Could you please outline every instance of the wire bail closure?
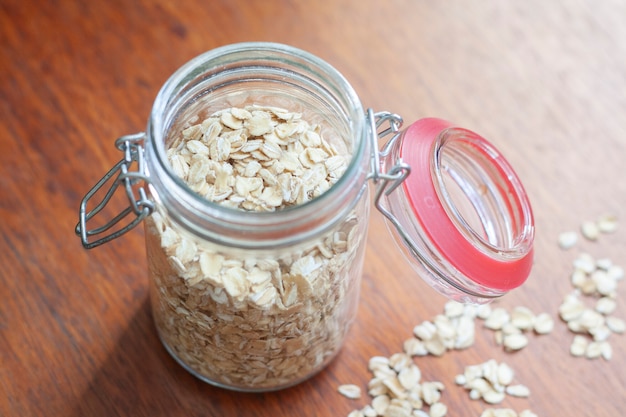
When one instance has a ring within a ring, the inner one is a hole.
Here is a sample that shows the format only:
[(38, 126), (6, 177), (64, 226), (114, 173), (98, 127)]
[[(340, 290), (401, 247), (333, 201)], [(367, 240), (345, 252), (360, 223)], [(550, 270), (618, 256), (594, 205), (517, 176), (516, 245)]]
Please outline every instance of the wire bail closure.
[[(387, 196), (392, 192), (407, 178), (410, 173), (411, 169), (410, 165), (398, 159), (392, 167), (386, 172), (381, 172), (380, 158), (389, 156), (396, 141), (400, 139), (402, 132), (399, 131), (403, 121), (402, 116), (388, 112), (380, 112), (374, 113), (370, 107), (367, 112), (367, 120), (369, 124), (369, 136), (372, 143), (371, 174), (370, 172), (368, 179), (372, 179), (376, 187), (374, 202), (376, 207), (394, 226), (402, 238), (408, 243), (409, 239), (401, 224), (393, 214), (383, 205), (382, 200), (383, 195)], [(380, 151), (378, 151), (378, 141), (389, 135), (393, 135)], [(379, 131), (386, 122), (390, 125), (386, 129)]]
[[(136, 186), (142, 182), (149, 184), (149, 179), (146, 173), (143, 144), (145, 132), (119, 137), (114, 144), (125, 156), (105, 174), (84, 197), (81, 202), (79, 214), (79, 221), (75, 229), (76, 234), (80, 236), (83, 247), (89, 249), (99, 246), (122, 235), (135, 227), (155, 210), (154, 202), (148, 197), (144, 186)], [(103, 225), (89, 230), (86, 223), (100, 213), (107, 205), (117, 190), (119, 186), (123, 186), (130, 205), (124, 209)], [(87, 204), (108, 182), (112, 182), (105, 194), (93, 209), (87, 212)], [(135, 215), (134, 219), (116, 230), (109, 231), (131, 213)], [(105, 235), (91, 242), (89, 238), (98, 235)], [(136, 172), (130, 169), (135, 162), (137, 166)]]

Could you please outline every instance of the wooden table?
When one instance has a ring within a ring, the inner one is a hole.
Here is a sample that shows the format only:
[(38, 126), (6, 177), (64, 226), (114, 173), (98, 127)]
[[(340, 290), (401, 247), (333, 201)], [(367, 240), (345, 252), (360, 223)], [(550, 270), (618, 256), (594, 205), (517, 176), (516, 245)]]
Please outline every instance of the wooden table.
[[(478, 325), (475, 345), (467, 350), (416, 359), (425, 380), (440, 380), (447, 386), (442, 398), (452, 416), (478, 416), (488, 405), (471, 399), (452, 379), (466, 366), (493, 358), (513, 366), (517, 381), (532, 388), (529, 399), (509, 398), (501, 405), (520, 411), (529, 407), (540, 416), (618, 416), (626, 409), (626, 335), (611, 335), (612, 360), (573, 358), (568, 352), (573, 335), (557, 317), (557, 308), (570, 288), (571, 261), (582, 251), (626, 265), (626, 225), (594, 242), (581, 241), (576, 248), (564, 252), (557, 245), (557, 235), (608, 212), (626, 220), (626, 6), (623, 2), (571, 1), (478, 2), (405, 0), (379, 1), (138, 1), (1, 0), (0, 11), (0, 416), (343, 416), (369, 402), (368, 396), (352, 401), (336, 393), (338, 385), (351, 382), (365, 388), (370, 375), (366, 368), (370, 356), (398, 353), (415, 325), (441, 312), (446, 301), (417, 277), (395, 248), (379, 213), (372, 215), (358, 316), (343, 350), (327, 369), (299, 386), (275, 393), (245, 394), (216, 389), (194, 378), (172, 360), (159, 342), (149, 312), (143, 232), (138, 230), (96, 250), (85, 251), (74, 233), (80, 198), (120, 156), (112, 143), (117, 136), (143, 130), (156, 93), (168, 76), (188, 59), (219, 45), (254, 40), (288, 43), (311, 52), (332, 63), (351, 81), (365, 106), (400, 113), (408, 123), (423, 116), (440, 116), (483, 134), (499, 147), (516, 169), (531, 196), (536, 220), (536, 262), (528, 283), (496, 303), (508, 309), (521, 305), (554, 316), (557, 325), (550, 336), (531, 336), (529, 346), (513, 355), (496, 346), (491, 332)], [(615, 316), (626, 318), (626, 284), (620, 284)]]

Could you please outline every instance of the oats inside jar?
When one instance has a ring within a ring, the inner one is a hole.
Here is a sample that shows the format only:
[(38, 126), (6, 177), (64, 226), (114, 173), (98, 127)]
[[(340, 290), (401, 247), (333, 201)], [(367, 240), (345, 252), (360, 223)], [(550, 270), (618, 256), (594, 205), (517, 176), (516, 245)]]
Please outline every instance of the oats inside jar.
[[(280, 388), (306, 378), (329, 361), (340, 348), (356, 308), (359, 286), (354, 284), (360, 272), (355, 260), (363, 256), (364, 222), (359, 222), (354, 212), (310, 244), (271, 255), (234, 253), (219, 246), (196, 240), (173, 225), (165, 213), (156, 212), (147, 220), (146, 237), (151, 280), (151, 297), (155, 322), (161, 338), (172, 355), (194, 374), (210, 382), (241, 390), (259, 390)], [(209, 201), (238, 210), (256, 212), (271, 212), (303, 204), (322, 195), (343, 175), (349, 161), (349, 154), (339, 151), (323, 137), (320, 127), (303, 119), (302, 114), (275, 107), (250, 105), (225, 109), (188, 125), (168, 145), (167, 156), (173, 171), (195, 192)]]

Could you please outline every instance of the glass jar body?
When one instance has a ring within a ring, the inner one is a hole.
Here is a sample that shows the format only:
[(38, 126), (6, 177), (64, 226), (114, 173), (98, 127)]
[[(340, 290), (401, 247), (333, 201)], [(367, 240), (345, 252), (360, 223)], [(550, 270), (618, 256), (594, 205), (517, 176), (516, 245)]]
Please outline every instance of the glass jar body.
[[(279, 389), (298, 383), (321, 370), (338, 352), (356, 312), (369, 214), (367, 179), (371, 149), (365, 135), (362, 107), (352, 89), (339, 73), (317, 58), (298, 50), (282, 45), (257, 43), (234, 45), (213, 50), (191, 61), (168, 80), (157, 97), (148, 127), (146, 145), (146, 165), (150, 175), (150, 191), (157, 210), (146, 220), (146, 247), (149, 266), (151, 303), (155, 323), (161, 339), (170, 354), (185, 368), (204, 381), (227, 388), (245, 391), (263, 391)], [(176, 175), (167, 159), (167, 148), (182, 131), (216, 111), (251, 105), (282, 108), (301, 114), (303, 119), (318, 126), (320, 135), (346, 160), (345, 172), (327, 190), (312, 193), (302, 204), (270, 212), (243, 211), (207, 200), (195, 192)]]

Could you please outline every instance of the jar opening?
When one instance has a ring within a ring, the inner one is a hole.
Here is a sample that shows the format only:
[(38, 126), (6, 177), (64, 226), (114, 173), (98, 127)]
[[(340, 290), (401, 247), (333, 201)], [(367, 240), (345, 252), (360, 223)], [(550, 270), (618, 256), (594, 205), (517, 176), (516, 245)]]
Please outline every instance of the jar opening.
[(473, 242), (476, 247), (487, 253), (494, 251), (506, 258), (515, 259), (527, 253), (532, 245), (533, 236), (531, 211), (523, 189), (512, 168), (497, 150), (488, 142), (474, 133), (463, 128), (448, 128), (440, 134), (434, 146), (435, 156), (433, 160), (432, 174), (438, 184), (436, 188), (448, 216), (456, 225), (465, 238)]
[[(324, 61), (308, 53), (286, 45), (259, 42), (230, 45), (212, 50), (190, 61), (173, 74), (160, 91), (150, 117), (146, 150), (151, 162), (152, 189), (161, 206), (168, 209), (169, 217), (200, 238), (236, 247), (276, 247), (294, 244), (294, 230), (298, 230), (298, 239), (305, 240), (330, 228), (352, 208), (350, 202), (355, 202), (364, 192), (367, 173), (362, 162), (369, 157), (369, 144), (364, 138), (365, 126), (362, 106), (354, 90), (340, 73)], [(301, 112), (306, 120), (321, 126), (322, 132), (332, 132), (334, 145), (347, 154), (349, 160), (347, 169), (337, 182), (320, 195), (304, 203), (272, 212), (258, 212), (235, 209), (213, 202), (196, 193), (173, 172), (166, 155), (167, 142), (191, 120), (233, 107), (242, 107), (248, 104), (281, 107), (294, 112)]]

